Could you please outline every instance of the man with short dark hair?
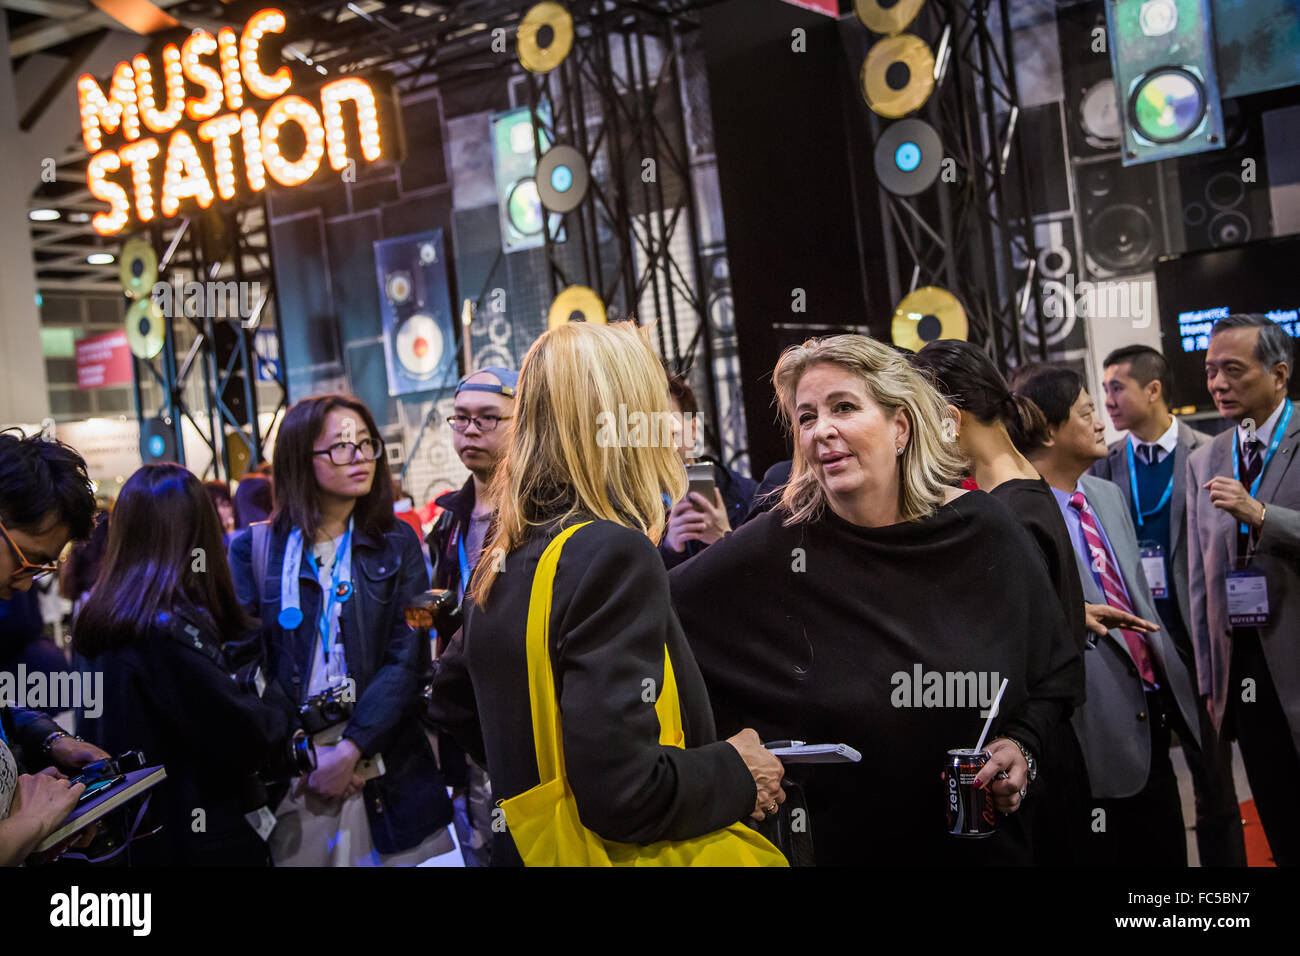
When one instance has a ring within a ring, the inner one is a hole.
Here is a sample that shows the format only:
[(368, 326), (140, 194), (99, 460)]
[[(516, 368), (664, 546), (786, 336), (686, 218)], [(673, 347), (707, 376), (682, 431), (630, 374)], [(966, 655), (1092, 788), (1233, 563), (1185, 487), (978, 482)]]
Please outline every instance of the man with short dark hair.
[(1206, 357), (1207, 388), (1220, 413), (1237, 424), (1189, 456), (1187, 486), (1191, 623), (1200, 686), (1216, 728), (1238, 740), (1257, 810), (1277, 865), (1300, 865), (1300, 815), (1296, 813), (1300, 782), (1300, 538), (1300, 445), (1300, 420), (1286, 394), (1292, 366), (1292, 344), (1284, 329), (1262, 314), (1228, 315), (1214, 324)]
[(1136, 532), (1118, 488), (1085, 472), (1106, 453), (1103, 424), (1080, 376), (1070, 368), (1045, 365), (1024, 376), (1016, 391), (1038, 404), (1049, 426), (1040, 446), (1021, 450), (1051, 487), (1069, 532), (1086, 601), (1139, 617), (1127, 626), (1110, 628), (1105, 637), (1090, 637), (1085, 658), (1086, 704), (1076, 708), (1070, 720), (1084, 758), (1092, 798), (1086, 818), (1073, 821), (1073, 827), (1086, 829), (1087, 837), (1072, 840), (1089, 864), (1116, 866), (1186, 866), (1187, 848), (1177, 781), (1169, 757), (1170, 731), (1176, 731), (1188, 749), (1200, 746), (1195, 680), (1160, 623), (1140, 560)]
[[(1114, 427), (1129, 434), (1110, 445), (1106, 457), (1094, 463), (1089, 473), (1116, 483), (1126, 501), (1137, 532), (1142, 562), (1159, 616), (1185, 663), (1195, 674), (1195, 656), (1188, 627), (1189, 601), (1184, 482), (1188, 455), (1211, 439), (1170, 414), (1168, 399), (1174, 378), (1165, 356), (1149, 346), (1134, 345), (1112, 351), (1104, 360), (1103, 394), (1106, 409)], [(1204, 709), (1199, 710), (1203, 749), (1189, 748), (1184, 752), (1192, 775), (1196, 806), (1196, 834), (1201, 865), (1245, 866), (1247, 861), (1239, 806), (1233, 784), (1230, 745), (1218, 737)]]
[[(86, 538), (91, 530), (96, 504), (84, 460), (64, 443), (0, 431), (0, 549), (0, 601), (8, 601), (16, 591), (27, 591), (37, 578), (57, 572), (59, 555), (70, 540)], [(52, 719), (36, 711), (0, 705), (0, 812), (9, 813), (14, 794), (24, 786), (22, 775), (48, 765), (71, 771), (108, 754), (67, 734)], [(19, 861), (40, 841), (31, 838), (18, 847), (0, 844), (0, 859), (15, 855)], [(48, 821), (51, 830), (66, 812), (62, 810)]]

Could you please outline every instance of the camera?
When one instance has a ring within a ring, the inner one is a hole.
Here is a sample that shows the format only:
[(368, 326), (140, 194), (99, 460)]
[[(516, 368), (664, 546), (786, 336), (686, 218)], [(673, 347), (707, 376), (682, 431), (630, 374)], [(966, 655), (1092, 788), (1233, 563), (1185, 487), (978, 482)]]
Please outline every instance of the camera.
[(354, 705), (353, 683), (349, 682), (334, 685), (308, 698), (298, 711), (302, 727), (308, 735), (314, 735), (330, 727), (346, 721), (352, 716)]
[(447, 589), (433, 589), (416, 596), (404, 609), (405, 620), (410, 627), (417, 630), (435, 631), (440, 635), (450, 637), (461, 626), (462, 614), (455, 592)]

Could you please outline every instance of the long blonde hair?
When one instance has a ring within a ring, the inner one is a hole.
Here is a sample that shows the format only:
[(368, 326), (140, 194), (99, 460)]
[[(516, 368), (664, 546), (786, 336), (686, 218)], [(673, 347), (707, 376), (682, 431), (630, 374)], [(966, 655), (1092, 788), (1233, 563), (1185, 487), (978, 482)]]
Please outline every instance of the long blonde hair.
[(772, 376), (781, 414), (793, 437), (793, 457), (791, 473), (780, 502), (789, 513), (785, 525), (817, 520), (826, 504), (826, 495), (812, 467), (803, 455), (793, 423), (798, 383), (808, 370), (818, 364), (834, 364), (858, 376), (875, 402), (891, 415), (901, 407), (910, 422), (911, 435), (897, 464), (900, 470), (899, 513), (904, 522), (929, 516), (944, 503), (946, 488), (964, 472), (951, 428), (946, 431), (943, 422), (949, 417), (944, 399), (897, 351), (865, 335), (845, 334), (809, 340), (783, 351)]
[(666, 524), (665, 493), (674, 502), (685, 495), (685, 474), (673, 440), (660, 441), (657, 429), (635, 441), (611, 441), (610, 421), (621, 419), (620, 405), (628, 416), (642, 412), (650, 422), (667, 421), (671, 413), (666, 376), (643, 331), (627, 322), (610, 324), (566, 323), (546, 332), (529, 349), (520, 372), (513, 425), (488, 492), (497, 509), (493, 536), (484, 548), (469, 591), (476, 604), (483, 606), (504, 558), (522, 544), (532, 528), (584, 514), (639, 530), (657, 544)]

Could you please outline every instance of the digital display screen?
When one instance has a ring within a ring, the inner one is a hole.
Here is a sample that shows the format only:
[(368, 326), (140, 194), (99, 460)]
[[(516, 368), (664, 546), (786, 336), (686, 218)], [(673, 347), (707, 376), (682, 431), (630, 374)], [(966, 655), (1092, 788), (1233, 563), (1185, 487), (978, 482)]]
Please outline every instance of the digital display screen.
[[(1203, 410), (1213, 406), (1205, 386), (1204, 361), (1213, 324), (1230, 313), (1262, 313), (1283, 327), (1294, 339), (1300, 336), (1300, 235), (1159, 259), (1155, 267), (1157, 299), (1161, 325), (1163, 351), (1175, 374), (1171, 405), (1177, 407), (1194, 405)], [(1293, 365), (1290, 392), (1300, 398), (1300, 378)]]

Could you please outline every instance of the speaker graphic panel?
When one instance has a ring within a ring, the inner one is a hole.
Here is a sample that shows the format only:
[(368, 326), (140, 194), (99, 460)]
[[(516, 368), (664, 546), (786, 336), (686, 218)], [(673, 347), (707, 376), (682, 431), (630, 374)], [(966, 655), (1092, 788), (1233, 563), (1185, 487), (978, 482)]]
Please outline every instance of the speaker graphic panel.
[(389, 395), (394, 396), (446, 388), (456, 384), (458, 370), (451, 301), (442, 230), (433, 231), (374, 242), (374, 247), (381, 301)]
[(1159, 181), (1153, 166), (1122, 167), (1118, 159), (1075, 165), (1075, 183), (1083, 249), (1083, 264), (1089, 278), (1098, 279), (1148, 272), (1155, 258), (1167, 249)]

